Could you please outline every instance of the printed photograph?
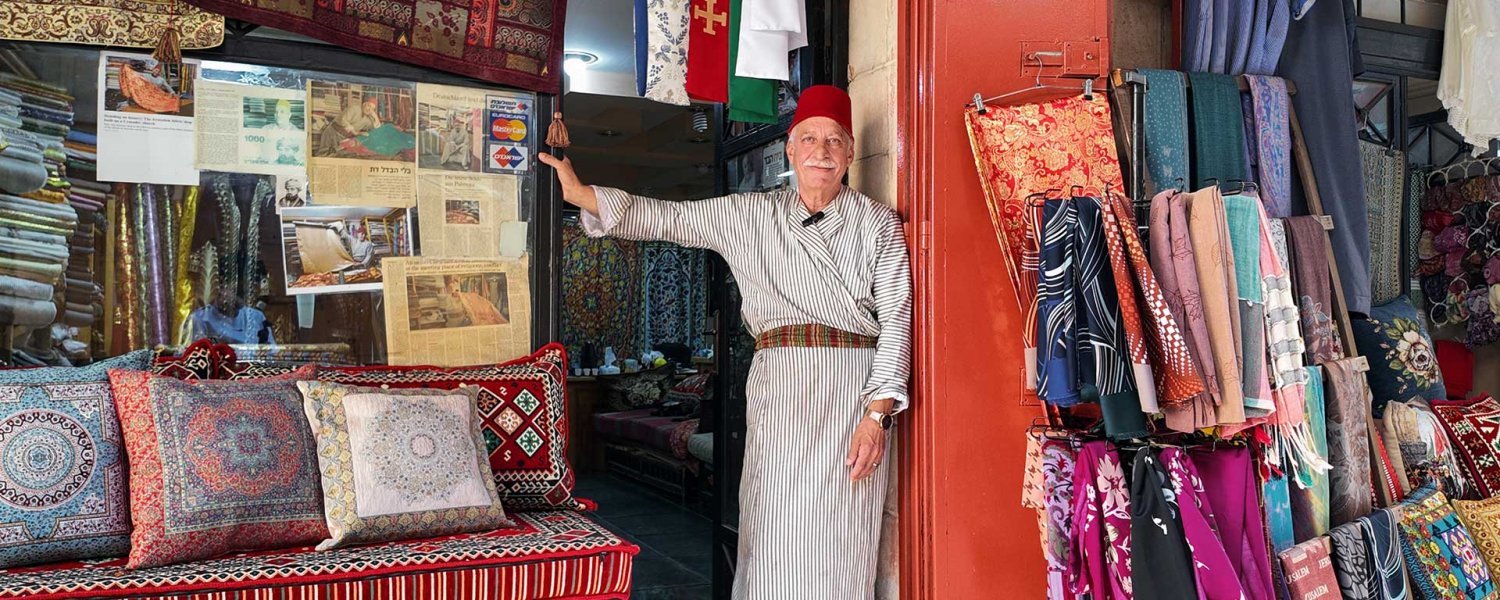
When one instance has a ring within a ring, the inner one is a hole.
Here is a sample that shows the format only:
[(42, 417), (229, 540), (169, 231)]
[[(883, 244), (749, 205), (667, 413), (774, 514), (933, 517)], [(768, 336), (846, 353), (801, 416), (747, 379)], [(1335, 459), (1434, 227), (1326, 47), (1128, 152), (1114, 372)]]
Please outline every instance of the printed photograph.
[(482, 121), (480, 108), (454, 109), (421, 102), (418, 107), (419, 134), (421, 138), (418, 166), (422, 168), (474, 172), (481, 171), (480, 144), (476, 143), (480, 136), (476, 129)]
[(274, 176), (277, 201), (277, 208), (290, 208), (301, 207), (311, 204), (306, 177), (300, 174), (294, 175), (278, 175)]
[(194, 116), (193, 83), (196, 77), (196, 65), (183, 64), (177, 72), (172, 72), (161, 63), (149, 57), (139, 58), (106, 55), (106, 69), (104, 103), (105, 110), (130, 113)]
[(379, 262), (387, 256), (412, 256), (410, 225), (406, 209), (375, 207), (303, 207), (281, 209), (280, 216), (287, 294), (328, 293), (379, 289), (383, 278)]
[(446, 200), (446, 214), (445, 223), (453, 225), (477, 225), (481, 222), (479, 201), (470, 200)]
[(310, 85), (307, 114), (311, 155), (317, 158), (344, 158), (415, 162), (415, 107), (413, 89), (406, 88), (320, 81), (312, 81)]
[(253, 97), (248, 96), (243, 99), (242, 114), (242, 146), (245, 162), (260, 164), (270, 164), (301, 167), (306, 165), (306, 155), (303, 147), (306, 139), (304, 101), (285, 99)]
[(411, 330), (448, 329), (509, 324), (509, 316), (506, 274), (502, 272), (486, 272), (449, 275), (424, 275), (407, 277), (407, 304)]

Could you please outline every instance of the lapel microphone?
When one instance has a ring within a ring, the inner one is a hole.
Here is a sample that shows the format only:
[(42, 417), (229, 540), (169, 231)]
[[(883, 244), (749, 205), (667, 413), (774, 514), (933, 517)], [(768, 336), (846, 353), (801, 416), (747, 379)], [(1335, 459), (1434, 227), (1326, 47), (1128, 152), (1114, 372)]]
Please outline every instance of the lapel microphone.
[(817, 223), (826, 218), (826, 214), (822, 210), (808, 217), (801, 222), (802, 227), (808, 227)]

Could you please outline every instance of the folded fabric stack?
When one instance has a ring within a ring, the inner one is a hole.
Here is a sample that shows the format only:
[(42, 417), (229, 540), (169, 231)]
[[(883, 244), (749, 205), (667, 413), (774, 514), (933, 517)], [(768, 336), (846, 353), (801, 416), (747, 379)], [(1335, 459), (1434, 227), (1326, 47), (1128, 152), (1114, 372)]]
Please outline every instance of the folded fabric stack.
[(37, 140), (21, 131), (23, 124), (21, 114), (23, 100), (21, 96), (0, 87), (0, 191), (20, 194), (38, 190), (46, 183), (47, 171), (43, 163), (42, 148)]
[(72, 185), (67, 199), (78, 215), (78, 228), (70, 240), (70, 259), (65, 275), (65, 306), (61, 321), (72, 327), (92, 327), (103, 314), (103, 293), (98, 277), (96, 249), (97, 236), (107, 227), (105, 208), (110, 186), (94, 181), (97, 166), (96, 137), (91, 133), (75, 130), (70, 132), (65, 142), (68, 180)]

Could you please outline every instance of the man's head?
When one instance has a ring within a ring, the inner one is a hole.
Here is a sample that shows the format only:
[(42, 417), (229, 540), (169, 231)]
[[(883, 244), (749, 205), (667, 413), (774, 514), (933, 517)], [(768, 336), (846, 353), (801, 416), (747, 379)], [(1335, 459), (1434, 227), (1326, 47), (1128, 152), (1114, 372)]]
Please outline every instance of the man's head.
[(833, 86), (821, 85), (810, 87), (801, 94), (788, 139), (786, 150), (788, 159), (796, 175), (799, 188), (806, 191), (835, 189), (840, 185), (854, 157), (853, 139), (851, 131), (851, 102), (846, 92)]
[(302, 189), (302, 184), (299, 178), (288, 178), (284, 183), (283, 187), (287, 195), (296, 196), (300, 196)]

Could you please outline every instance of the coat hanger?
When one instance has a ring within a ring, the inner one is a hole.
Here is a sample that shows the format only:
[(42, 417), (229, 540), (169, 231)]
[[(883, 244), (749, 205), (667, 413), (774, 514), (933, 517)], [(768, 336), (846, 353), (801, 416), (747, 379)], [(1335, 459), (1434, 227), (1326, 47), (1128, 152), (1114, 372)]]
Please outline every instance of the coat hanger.
[(1043, 65), (1042, 55), (1050, 55), (1050, 53), (1040, 52), (1033, 52), (1025, 58), (1036, 61), (1037, 70), (1035, 74), (1033, 86), (987, 98), (976, 92), (973, 96), (973, 101), (966, 106), (976, 107), (978, 114), (987, 114), (987, 108), (986, 103), (992, 102), (1016, 95), (1035, 91), (1041, 89), (1080, 90), (1085, 100), (1093, 100), (1094, 82), (1092, 78), (1084, 79), (1081, 87), (1041, 83)]

